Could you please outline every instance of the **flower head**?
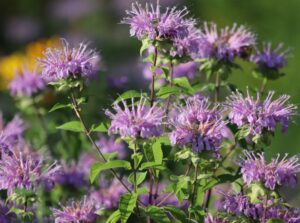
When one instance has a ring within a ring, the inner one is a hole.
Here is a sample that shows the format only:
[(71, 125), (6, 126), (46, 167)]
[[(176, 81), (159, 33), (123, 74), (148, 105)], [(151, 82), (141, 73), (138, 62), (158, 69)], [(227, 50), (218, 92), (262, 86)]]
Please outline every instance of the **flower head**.
[(162, 129), (162, 121), (164, 114), (163, 108), (158, 107), (156, 103), (151, 107), (146, 105), (146, 98), (141, 98), (136, 107), (133, 98), (132, 99), (131, 109), (123, 99), (122, 104), (123, 108), (116, 102), (113, 107), (116, 113), (114, 114), (108, 110), (105, 112), (108, 117), (112, 119), (111, 125), (108, 131), (110, 135), (111, 134), (120, 134), (122, 138), (137, 138), (139, 137), (144, 138), (148, 138), (161, 135)]
[(25, 154), (19, 151), (15, 151), (8, 154), (2, 154), (2, 158), (0, 161), (0, 189), (7, 189), (9, 194), (11, 194), (15, 188), (24, 188), (30, 190), (35, 190), (38, 185), (46, 186), (47, 190), (52, 185), (57, 174), (59, 174), (60, 166), (57, 166), (55, 163), (49, 166), (46, 165), (43, 159), (35, 154)]
[(5, 140), (6, 144), (11, 145), (15, 144), (16, 143), (22, 139), (23, 133), (26, 127), (24, 122), (18, 115), (14, 116), (14, 118), (8, 123), (6, 125), (3, 119), (2, 113), (0, 111), (0, 130), (2, 137), (1, 135), (2, 140)]
[(36, 93), (44, 89), (46, 85), (44, 81), (41, 76), (35, 72), (31, 72), (28, 70), (23, 70), (23, 72), (15, 76), (13, 80), (11, 81), (9, 86), (10, 92), (11, 95), (16, 96), (25, 96), (30, 97), (34, 95)]
[(87, 223), (96, 221), (97, 215), (95, 214), (96, 210), (94, 206), (93, 202), (85, 197), (82, 201), (70, 201), (68, 205), (64, 206), (60, 205), (61, 206), (61, 210), (53, 208), (52, 210), (54, 218), (55, 218), (55, 223), (59, 223), (80, 222), (87, 222)]
[(252, 33), (243, 25), (239, 26), (235, 24), (231, 27), (226, 27), (222, 29), (218, 33), (217, 25), (214, 23), (209, 24), (205, 23), (202, 31), (202, 35), (200, 43), (201, 47), (200, 48), (199, 56), (206, 58), (214, 58), (218, 60), (228, 61), (232, 62), (236, 56), (244, 57), (247, 50), (247, 48), (255, 46), (256, 40), (256, 36)]
[(126, 154), (125, 146), (123, 142), (116, 142), (116, 140), (113, 136), (109, 137), (108, 138), (102, 135), (100, 135), (99, 139), (96, 143), (99, 147), (100, 148), (102, 153), (106, 154), (107, 153), (117, 153), (118, 158), (121, 159), (125, 158)]
[(123, 185), (119, 184), (121, 183), (115, 179), (114, 179), (110, 182), (104, 182), (104, 180), (103, 179), (100, 183), (101, 188), (97, 191), (93, 191), (90, 195), (90, 199), (92, 199), (96, 205), (97, 209), (99, 207), (103, 207), (107, 209), (112, 209), (117, 207), (119, 203), (120, 197), (127, 192)]
[(218, 152), (222, 141), (224, 137), (222, 132), (225, 131), (226, 123), (222, 119), (221, 114), (221, 110), (218, 109), (218, 106), (214, 106), (211, 110), (210, 107), (210, 103), (207, 98), (203, 98), (196, 96), (186, 99), (186, 105), (181, 107), (177, 108), (177, 115), (170, 120), (170, 124), (174, 126), (174, 130), (170, 134), (170, 140), (173, 145), (187, 146), (191, 146), (195, 152), (200, 152), (205, 150), (209, 151)]
[(275, 49), (272, 49), (271, 43), (265, 43), (262, 51), (257, 50), (256, 54), (255, 54), (250, 57), (250, 60), (258, 65), (259, 67), (277, 70), (282, 68), (286, 66), (287, 64), (287, 57), (289, 56), (290, 50), (290, 49), (283, 50), (283, 44), (279, 44)]
[(62, 79), (82, 77), (86, 78), (90, 78), (95, 75), (96, 69), (95, 64), (99, 58), (98, 54), (93, 50), (88, 50), (88, 44), (80, 43), (78, 47), (72, 47), (65, 39), (61, 39), (61, 48), (48, 48), (44, 53), (44, 58), (39, 58), (39, 62), (42, 68), (42, 74), (43, 78), (47, 81), (56, 81)]
[(283, 95), (273, 101), (272, 100), (275, 93), (271, 90), (266, 98), (263, 102), (260, 99), (259, 93), (255, 99), (250, 95), (247, 89), (247, 96), (244, 98), (242, 94), (238, 92), (233, 93), (232, 95), (227, 98), (225, 105), (229, 111), (229, 117), (230, 121), (240, 127), (244, 126), (248, 126), (251, 136), (262, 134), (263, 130), (266, 130), (270, 132), (274, 132), (276, 125), (281, 123), (282, 131), (286, 131), (288, 127), (291, 116), (295, 114), (296, 106), (287, 103), (290, 97), (287, 95)]
[(188, 10), (185, 8), (181, 10), (177, 10), (176, 7), (170, 8), (166, 8), (165, 12), (161, 12), (160, 5), (155, 6), (146, 4), (144, 9), (141, 4), (137, 3), (133, 3), (131, 11), (126, 11), (127, 17), (122, 20), (123, 24), (130, 24), (130, 35), (135, 36), (139, 39), (148, 38), (152, 40), (157, 39), (172, 39), (178, 37), (183, 37), (187, 35), (189, 27), (195, 25), (195, 21), (192, 19), (185, 19), (185, 17), (188, 13)]
[(287, 153), (281, 160), (279, 154), (276, 159), (272, 159), (271, 162), (267, 163), (266, 162), (263, 154), (256, 155), (253, 153), (245, 152), (246, 158), (240, 163), (243, 179), (245, 183), (250, 184), (255, 181), (261, 182), (268, 188), (274, 190), (276, 186), (283, 186), (281, 185), (290, 186), (295, 186), (297, 182), (297, 178), (296, 174), (300, 171), (300, 166), (299, 159), (296, 155), (290, 158), (287, 158)]

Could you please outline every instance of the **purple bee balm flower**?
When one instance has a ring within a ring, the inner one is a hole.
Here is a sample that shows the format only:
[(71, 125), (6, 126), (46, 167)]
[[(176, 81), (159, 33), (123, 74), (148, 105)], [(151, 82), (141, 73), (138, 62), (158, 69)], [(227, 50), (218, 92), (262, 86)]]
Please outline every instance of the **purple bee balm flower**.
[(248, 185), (255, 181), (263, 183), (267, 188), (274, 190), (276, 186), (295, 186), (298, 180), (296, 174), (300, 172), (300, 166), (299, 159), (296, 155), (287, 159), (287, 153), (281, 160), (279, 155), (269, 163), (266, 163), (264, 156), (264, 154), (260, 154), (256, 155), (254, 153), (250, 153), (245, 151), (246, 158), (240, 163), (243, 179)]
[(16, 75), (9, 85), (10, 93), (13, 96), (23, 96), (30, 97), (42, 90), (45, 89), (46, 85), (44, 81), (41, 76), (36, 72), (35, 71), (31, 72), (28, 70), (23, 70), (21, 74)]
[(99, 59), (98, 54), (94, 50), (88, 49), (88, 44), (80, 43), (78, 47), (72, 47), (65, 39), (61, 39), (61, 48), (48, 48), (44, 53), (44, 58), (38, 58), (39, 63), (42, 68), (42, 76), (47, 82), (56, 81), (62, 79), (82, 77), (86, 78), (90, 78), (94, 76), (96, 71), (96, 64)]
[(256, 42), (256, 38), (255, 34), (251, 33), (245, 26), (237, 26), (237, 24), (233, 24), (232, 28), (228, 27), (223, 28), (219, 33), (215, 23), (205, 23), (202, 32), (202, 36), (200, 42), (200, 46), (199, 57), (210, 58), (214, 58), (218, 60), (233, 62), (234, 58), (238, 56), (243, 58), (247, 52), (247, 48), (254, 46)]
[(55, 164), (48, 166), (45, 163), (43, 159), (35, 154), (32, 155), (28, 154), (24, 154), (20, 152), (16, 151), (11, 153), (13, 154), (4, 155), (0, 161), (0, 189), (7, 189), (9, 194), (11, 194), (15, 188), (24, 188), (30, 190), (35, 190), (37, 186), (41, 185), (46, 186), (48, 190), (51, 184), (54, 180), (56, 176), (59, 172), (60, 167)]
[(194, 26), (196, 22), (192, 19), (185, 19), (185, 17), (188, 13), (188, 10), (185, 8), (181, 10), (177, 10), (176, 7), (170, 8), (166, 8), (165, 12), (161, 12), (159, 3), (155, 8), (152, 4), (150, 5), (146, 4), (144, 9), (141, 4), (137, 3), (133, 3), (131, 11), (126, 11), (127, 17), (122, 20), (122, 23), (130, 25), (130, 35), (135, 36), (140, 40), (144, 38), (148, 38), (152, 40), (159, 39), (172, 39), (177, 37), (181, 38), (187, 36), (189, 27)]
[(105, 113), (108, 117), (112, 119), (111, 125), (108, 131), (109, 134), (120, 134), (122, 138), (147, 138), (160, 136), (162, 132), (162, 122), (164, 115), (164, 110), (155, 104), (151, 107), (146, 105), (146, 98), (142, 97), (139, 102), (137, 106), (135, 106), (134, 98), (132, 98), (132, 105), (131, 109), (123, 99), (121, 107), (118, 103), (114, 103), (113, 107), (116, 113), (114, 114), (107, 109)]
[(94, 205), (93, 202), (85, 197), (82, 201), (70, 201), (68, 205), (64, 206), (60, 205), (62, 210), (53, 208), (52, 211), (53, 215), (55, 219), (55, 223), (59, 223), (82, 222), (90, 223), (95, 221), (97, 217), (96, 213), (95, 215), (96, 210)]
[(254, 62), (255, 63), (261, 68), (266, 68), (271, 69), (278, 70), (286, 66), (287, 64), (287, 57), (288, 57), (290, 53), (290, 49), (283, 50), (283, 44), (279, 44), (275, 49), (272, 49), (271, 44), (272, 43), (265, 43), (262, 51), (258, 50), (257, 50), (256, 54), (255, 54), (250, 57), (250, 61)]
[(112, 209), (117, 207), (119, 203), (120, 197), (127, 192), (123, 185), (121, 185), (119, 181), (115, 179), (113, 179), (110, 183), (101, 181), (100, 184), (101, 188), (97, 191), (92, 191), (90, 195), (90, 199), (92, 199), (96, 205), (97, 208), (103, 207), (107, 209)]
[(176, 109), (177, 115), (170, 119), (170, 124), (174, 126), (174, 130), (170, 134), (170, 140), (173, 145), (187, 146), (191, 146), (195, 152), (212, 151), (218, 153), (221, 143), (224, 138), (223, 132), (225, 131), (226, 127), (226, 122), (222, 121), (221, 112), (217, 105), (210, 109), (210, 103), (207, 98), (196, 96), (186, 99), (186, 105), (180, 107)]
[(100, 134), (99, 139), (96, 143), (99, 147), (102, 153), (106, 154), (107, 153), (117, 153), (117, 157), (120, 159), (124, 159), (126, 156), (125, 144), (121, 141), (120, 142), (116, 142), (116, 140), (113, 136), (109, 137), (108, 138)]
[(21, 140), (22, 140), (23, 133), (26, 127), (24, 122), (18, 115), (14, 116), (14, 118), (8, 123), (6, 125), (3, 119), (2, 113), (0, 111), (0, 131), (2, 136), (1, 138), (9, 145), (13, 145), (17, 142)]
[(297, 106), (290, 104), (286, 104), (291, 96), (283, 95), (273, 101), (272, 100), (274, 94), (273, 90), (269, 92), (267, 98), (262, 102), (258, 93), (256, 100), (250, 95), (247, 89), (247, 96), (244, 98), (242, 94), (238, 92), (232, 93), (232, 95), (227, 98), (225, 105), (229, 111), (229, 118), (231, 122), (239, 127), (248, 126), (250, 131), (250, 135), (253, 136), (262, 134), (263, 130), (266, 130), (270, 132), (274, 132), (276, 124), (280, 123), (282, 127), (283, 132), (287, 130), (288, 126), (291, 116), (296, 114)]
[(55, 180), (57, 184), (72, 186), (76, 188), (80, 188), (87, 185), (86, 175), (85, 170), (85, 168), (82, 168), (82, 165), (78, 165), (77, 163), (73, 162), (68, 164), (64, 162), (62, 162), (62, 167), (61, 174), (57, 176)]
[(204, 223), (229, 223), (228, 221), (220, 218), (216, 218), (211, 214), (209, 213), (207, 216), (206, 218), (205, 216)]
[(191, 61), (189, 62), (180, 64), (176, 66), (174, 66), (174, 70), (173, 70), (175, 79), (177, 77), (181, 77), (186, 76), (189, 80), (193, 80), (194, 79), (196, 74), (199, 69), (199, 63), (193, 62), (195, 61)]
[(3, 223), (8, 223), (17, 222), (16, 219), (17, 219), (15, 214), (11, 212), (10, 211), (10, 207), (5, 204), (1, 199), (0, 202), (0, 222)]

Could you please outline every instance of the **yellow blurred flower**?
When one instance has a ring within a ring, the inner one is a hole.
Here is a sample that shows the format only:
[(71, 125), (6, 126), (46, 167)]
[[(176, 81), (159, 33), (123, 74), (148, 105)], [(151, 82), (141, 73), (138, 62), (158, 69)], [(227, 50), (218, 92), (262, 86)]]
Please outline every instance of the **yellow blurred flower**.
[(33, 70), (36, 69), (36, 58), (41, 57), (42, 57), (42, 53), (46, 48), (58, 46), (59, 44), (59, 39), (55, 37), (52, 38), (44, 40), (41, 40), (28, 44), (23, 52), (17, 52), (2, 58), (0, 58), (0, 90), (6, 90), (9, 83), (13, 78), (15, 74), (25, 67), (29, 70)]

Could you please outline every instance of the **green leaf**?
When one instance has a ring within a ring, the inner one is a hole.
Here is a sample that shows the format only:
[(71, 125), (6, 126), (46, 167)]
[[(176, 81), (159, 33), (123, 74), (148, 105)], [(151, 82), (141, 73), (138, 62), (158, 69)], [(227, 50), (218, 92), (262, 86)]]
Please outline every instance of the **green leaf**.
[(126, 223), (128, 219), (132, 213), (136, 205), (137, 199), (138, 199), (138, 195), (134, 193), (128, 193), (130, 194), (126, 194), (122, 195), (120, 200), (119, 207), (121, 222), (122, 223)]
[(65, 130), (69, 131), (78, 132), (83, 132), (84, 130), (84, 128), (82, 124), (78, 121), (72, 121), (70, 122), (65, 123), (62, 125), (55, 128)]
[(248, 195), (250, 198), (251, 203), (259, 203), (261, 202), (260, 198), (264, 196), (266, 193), (266, 189), (261, 185), (257, 183), (253, 184), (252, 184), (248, 187), (250, 187), (250, 191), (251, 191)]
[(279, 219), (270, 219), (266, 222), (269, 223), (284, 223), (284, 221)]
[(150, 47), (151, 43), (149, 39), (146, 38), (142, 40), (142, 45), (140, 49), (140, 56), (142, 56), (143, 52)]
[[(145, 179), (147, 175), (147, 171), (143, 172), (137, 172), (136, 175), (136, 182), (137, 180), (136, 184), (137, 186), (141, 184)], [(134, 173), (131, 173), (128, 178), (128, 180), (133, 186), (134, 184)]]
[(108, 128), (108, 126), (104, 123), (100, 123), (98, 126), (94, 127), (92, 127), (91, 131), (96, 132), (107, 132)]
[(164, 210), (170, 214), (173, 218), (181, 222), (182, 223), (187, 223), (188, 221), (187, 216), (186, 218), (185, 212), (178, 208), (170, 205), (168, 205), (164, 207)]
[(190, 84), (190, 83), (187, 77), (181, 77), (173, 79), (173, 83), (181, 87), (186, 88), (189, 92), (191, 94), (195, 93), (194, 92), (194, 90)]
[(155, 163), (160, 164), (162, 164), (163, 158), (163, 154), (161, 146), (161, 143), (157, 141), (153, 144), (153, 146), (152, 147), (154, 159)]
[(134, 98), (140, 98), (142, 95), (142, 93), (135, 90), (129, 90), (127, 91), (122, 94), (116, 99), (114, 103), (118, 103), (123, 100)]
[(106, 221), (106, 223), (117, 223), (119, 220), (121, 216), (121, 214), (119, 210), (117, 210), (113, 212)]
[(171, 222), (164, 212), (163, 210), (158, 207), (154, 206), (151, 206), (147, 207), (146, 211), (146, 215), (147, 215), (153, 220), (156, 222), (161, 223), (169, 223)]
[(100, 173), (101, 171), (110, 169), (119, 168), (131, 169), (131, 166), (129, 162), (124, 160), (112, 160), (105, 163), (95, 163), (91, 165), (90, 176), (90, 180), (92, 184), (96, 178)]
[(179, 94), (181, 93), (181, 89), (179, 87), (175, 86), (163, 86), (165, 87), (161, 87), (157, 93), (157, 97), (164, 99), (168, 98), (170, 95)]
[(49, 114), (50, 113), (57, 110), (64, 108), (71, 108), (72, 107), (71, 104), (63, 104), (57, 103), (49, 110)]
[(149, 169), (147, 168), (162, 169), (159, 167), (162, 167), (162, 165), (155, 162), (144, 162), (146, 163), (142, 163), (140, 168), (138, 169), (142, 170)]

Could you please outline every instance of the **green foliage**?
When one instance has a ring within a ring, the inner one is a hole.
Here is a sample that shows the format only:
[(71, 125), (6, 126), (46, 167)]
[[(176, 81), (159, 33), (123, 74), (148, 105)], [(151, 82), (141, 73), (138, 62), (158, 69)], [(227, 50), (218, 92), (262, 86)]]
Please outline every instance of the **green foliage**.
[(83, 132), (84, 130), (84, 128), (82, 124), (78, 121), (72, 121), (65, 123), (57, 127), (56, 128), (58, 129), (70, 131), (77, 132)]
[(138, 195), (134, 193), (128, 193), (130, 194), (125, 194), (121, 196), (119, 206), (120, 215), (121, 223), (126, 223), (128, 219), (133, 212), (134, 208), (135, 208), (138, 197)]
[(155, 221), (153, 222), (162, 223), (171, 223), (171, 222), (164, 212), (164, 210), (158, 207), (154, 206), (148, 206), (146, 209), (146, 215), (150, 217), (150, 218)]

